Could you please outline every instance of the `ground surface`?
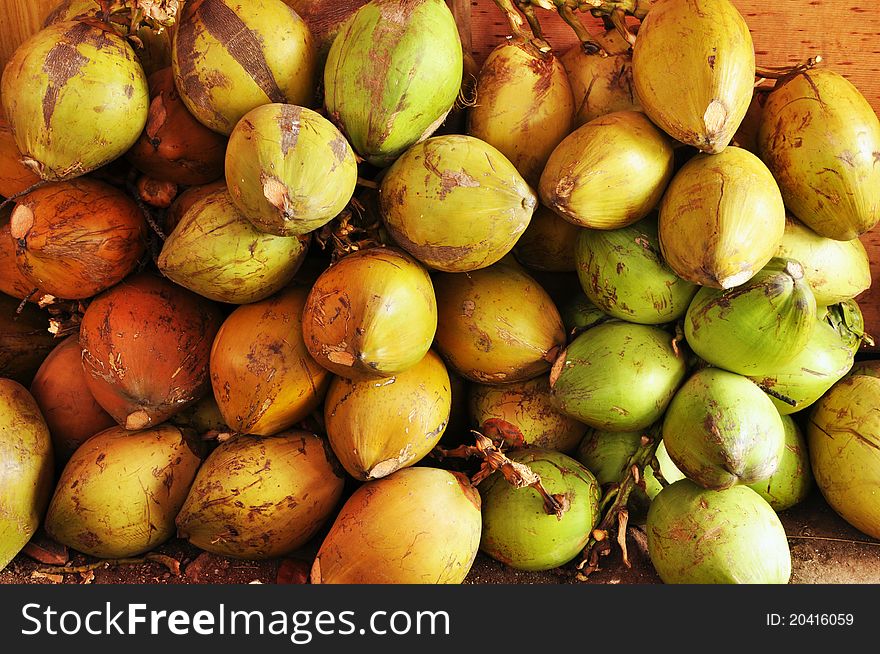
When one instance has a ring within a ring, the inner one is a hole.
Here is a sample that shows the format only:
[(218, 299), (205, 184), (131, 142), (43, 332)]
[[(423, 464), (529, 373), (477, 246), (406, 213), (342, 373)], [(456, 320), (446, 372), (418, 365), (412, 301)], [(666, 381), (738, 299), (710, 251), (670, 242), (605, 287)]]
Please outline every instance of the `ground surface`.
[[(156, 552), (171, 557), (170, 564), (179, 563), (179, 574), (157, 561), (97, 568), (91, 572), (65, 574), (45, 573), (48, 566), (20, 553), (0, 575), (0, 584), (58, 583), (114, 583), (137, 584), (220, 583), (226, 584), (271, 583), (303, 583), (316, 543), (289, 559), (258, 562), (229, 559), (201, 552), (184, 541), (174, 540), (160, 547)], [(874, 541), (851, 527), (830, 510), (817, 491), (804, 502), (780, 516), (790, 540), (793, 568), (791, 584), (807, 584), (880, 583), (880, 542)], [(629, 545), (632, 568), (624, 567), (617, 553), (603, 559), (602, 568), (585, 583), (609, 584), (660, 583), (648, 559), (643, 533), (636, 529), (630, 532)], [(546, 572), (522, 572), (505, 567), (480, 553), (465, 583), (480, 584), (496, 583), (511, 584), (576, 583), (574, 564)], [(69, 566), (87, 565), (98, 560), (71, 552)]]

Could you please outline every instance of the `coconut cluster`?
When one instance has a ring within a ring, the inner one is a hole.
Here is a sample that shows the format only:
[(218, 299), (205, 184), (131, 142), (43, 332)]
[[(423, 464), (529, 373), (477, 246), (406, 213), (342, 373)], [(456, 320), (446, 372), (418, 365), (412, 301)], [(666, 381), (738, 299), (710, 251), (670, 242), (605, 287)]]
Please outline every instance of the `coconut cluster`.
[[(838, 513), (867, 534), (880, 539), (880, 516), (862, 482), (878, 465), (875, 369), (850, 370), (867, 335), (856, 297), (872, 284), (866, 251), (857, 238), (880, 221), (880, 122), (858, 90), (833, 70), (805, 65), (780, 74), (771, 88), (754, 88), (756, 68), (748, 24), (728, 0), (666, 1), (638, 14), (638, 34), (614, 29), (560, 54), (518, 29), (477, 70), (463, 49), (454, 17), (444, 0), (372, 0), (332, 27), (313, 23), (305, 0), (194, 0), (171, 18), (151, 9), (141, 26), (105, 19), (92, 0), (64, 0), (37, 34), (18, 48), (3, 73), (0, 136), (0, 236), (0, 433), (0, 486), (22, 488), (0, 512), (0, 568), (11, 560), (41, 524), (55, 540), (96, 558), (142, 555), (176, 536), (218, 556), (269, 559), (312, 547), (312, 583), (461, 583), (480, 552), (518, 570), (547, 570), (585, 560), (629, 521), (645, 525), (653, 567), (667, 583), (787, 583), (791, 572), (790, 552), (777, 514), (806, 498), (815, 481)], [(857, 432), (842, 450), (835, 438)]]

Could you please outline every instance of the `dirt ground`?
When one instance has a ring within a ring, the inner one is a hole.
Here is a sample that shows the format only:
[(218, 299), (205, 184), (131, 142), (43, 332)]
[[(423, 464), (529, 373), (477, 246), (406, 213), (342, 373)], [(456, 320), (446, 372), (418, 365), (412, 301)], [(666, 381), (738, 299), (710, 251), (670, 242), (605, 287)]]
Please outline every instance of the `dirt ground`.
[[(322, 536), (322, 532), (307, 547), (288, 558), (257, 562), (231, 559), (201, 552), (186, 542), (174, 539), (154, 551), (169, 558), (165, 560), (107, 566), (102, 564), (93, 570), (60, 574), (22, 552), (0, 574), (0, 584), (96, 583), (115, 584), (197, 584), (305, 583), (311, 559)], [(789, 538), (793, 562), (792, 584), (815, 584), (880, 583), (880, 544), (849, 526), (830, 509), (818, 492), (814, 492), (806, 501), (780, 515)], [(628, 541), (631, 567), (626, 568), (617, 552), (602, 560), (602, 568), (582, 583), (575, 580), (575, 563), (546, 572), (522, 572), (511, 569), (481, 554), (477, 558), (465, 584), (543, 584), (566, 583), (615, 584), (643, 584), (660, 583), (648, 557), (644, 534), (639, 528), (631, 528)], [(70, 551), (67, 567), (89, 566), (99, 560)], [(48, 550), (52, 544), (43, 543)]]

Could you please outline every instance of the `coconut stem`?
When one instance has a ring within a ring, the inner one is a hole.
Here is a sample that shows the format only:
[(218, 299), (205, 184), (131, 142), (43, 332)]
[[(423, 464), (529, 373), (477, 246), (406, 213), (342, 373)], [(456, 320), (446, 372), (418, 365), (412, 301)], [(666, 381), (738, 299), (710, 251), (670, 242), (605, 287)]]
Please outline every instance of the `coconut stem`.
[(755, 74), (757, 78), (778, 80), (789, 76), (795, 74), (809, 70), (824, 61), (821, 55), (816, 55), (794, 66), (772, 67), (764, 67), (756, 66), (756, 70)]
[(656, 450), (661, 440), (656, 428), (649, 434), (643, 435), (639, 447), (628, 460), (623, 478), (617, 483), (610, 486), (600, 502), (600, 511), (602, 518), (598, 525), (593, 531), (583, 551), (583, 558), (576, 568), (580, 571), (577, 576), (578, 581), (585, 581), (589, 575), (598, 570), (600, 557), (609, 555), (613, 549), (610, 531), (616, 527), (617, 532), (616, 541), (621, 550), (624, 564), (630, 568), (626, 544), (626, 530), (628, 522), (628, 511), (626, 507), (631, 493), (637, 486), (644, 487), (643, 475), (644, 467), (655, 460)]

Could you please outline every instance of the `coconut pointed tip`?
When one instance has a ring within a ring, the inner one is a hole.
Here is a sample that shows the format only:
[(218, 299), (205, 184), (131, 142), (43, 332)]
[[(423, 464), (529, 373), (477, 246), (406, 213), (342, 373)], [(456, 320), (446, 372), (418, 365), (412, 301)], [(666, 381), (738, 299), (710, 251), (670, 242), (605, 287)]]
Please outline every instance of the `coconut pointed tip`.
[(549, 384), (552, 391), (560, 375), (565, 364), (566, 359), (567, 349), (563, 349), (553, 363), (550, 373), (549, 380)]
[(747, 270), (721, 279), (717, 281), (721, 288), (725, 290), (739, 286), (751, 279), (754, 274), (751, 270)]
[(788, 260), (785, 265), (785, 272), (789, 275), (795, 280), (802, 280), (804, 277), (804, 270), (802, 265), (800, 262), (793, 260)]
[(125, 429), (130, 430), (140, 430), (150, 425), (151, 419), (147, 411), (142, 409), (132, 413), (127, 416), (125, 424)]
[(29, 207), (23, 204), (17, 204), (10, 217), (10, 232), (13, 238), (17, 240), (26, 238), (34, 224), (35, 218), (33, 210)]
[(315, 584), (322, 584), (323, 582), (321, 572), (320, 559), (318, 555), (314, 561), (310, 573), (310, 583)]

